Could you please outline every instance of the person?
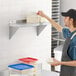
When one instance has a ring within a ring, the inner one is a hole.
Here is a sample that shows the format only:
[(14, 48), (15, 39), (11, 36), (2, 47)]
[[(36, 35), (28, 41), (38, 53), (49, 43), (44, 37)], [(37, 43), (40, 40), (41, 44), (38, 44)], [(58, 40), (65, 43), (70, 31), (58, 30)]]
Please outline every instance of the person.
[[(42, 11), (38, 11), (37, 14), (38, 15), (47, 19), (52, 25), (54, 27), (58, 30), (56, 31), (62, 32), (65, 39), (65, 40), (62, 52), (62, 57), (61, 61), (59, 61), (54, 58), (53, 57), (53, 62), (49, 63), (53, 66), (56, 66), (61, 65), (61, 69), (60, 76), (76, 76), (76, 10), (74, 9), (70, 9), (66, 12), (61, 12), (61, 14), (64, 18), (64, 23), (66, 27), (65, 28), (63, 27), (59, 24), (49, 17)], [(67, 27), (69, 28), (66, 28)]]

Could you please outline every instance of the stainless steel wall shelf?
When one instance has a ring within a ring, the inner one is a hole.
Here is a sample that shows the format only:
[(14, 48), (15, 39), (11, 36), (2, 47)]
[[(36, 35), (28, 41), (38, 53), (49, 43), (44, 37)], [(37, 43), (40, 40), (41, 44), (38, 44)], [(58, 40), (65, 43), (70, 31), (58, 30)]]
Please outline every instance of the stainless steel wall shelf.
[(9, 23), (9, 39), (13, 38), (12, 37), (19, 28), (26, 27), (36, 27), (37, 33), (37, 37), (39, 35), (48, 24), (48, 22), (38, 23), (15, 23), (11, 22), (13, 23)]

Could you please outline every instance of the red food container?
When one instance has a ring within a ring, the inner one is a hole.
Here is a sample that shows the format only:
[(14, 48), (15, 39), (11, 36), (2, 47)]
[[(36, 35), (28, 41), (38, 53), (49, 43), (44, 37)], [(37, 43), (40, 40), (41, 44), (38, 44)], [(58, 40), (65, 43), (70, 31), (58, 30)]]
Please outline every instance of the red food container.
[(24, 63), (31, 64), (34, 64), (37, 60), (38, 62), (38, 59), (30, 57), (25, 57), (27, 58), (22, 58), (18, 60), (22, 62)]

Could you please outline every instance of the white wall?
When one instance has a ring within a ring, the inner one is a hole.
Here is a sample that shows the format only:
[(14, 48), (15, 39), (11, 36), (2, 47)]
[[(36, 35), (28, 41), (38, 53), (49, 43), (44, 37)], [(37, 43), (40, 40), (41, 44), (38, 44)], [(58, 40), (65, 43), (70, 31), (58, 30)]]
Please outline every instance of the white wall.
[[(15, 34), (12, 38), (12, 39), (9, 40), (9, 20), (20, 19), (21, 19), (25, 18), (27, 14), (34, 12), (37, 12), (38, 10), (42, 10), (49, 16), (51, 16), (51, 1), (49, 0), (0, 0), (0, 66), (1, 64), (3, 66), (12, 62), (19, 58), (30, 56), (39, 58), (43, 63), (44, 64), (44, 63), (46, 64), (44, 65), (43, 65), (44, 69), (49, 69), (48, 63), (47, 65), (45, 62), (46, 59), (47, 58), (49, 58), (51, 54), (50, 55), (51, 49), (51, 26), (49, 25), (45, 28), (43, 32), (38, 36), (36, 34), (36, 29), (37, 28), (33, 27), (20, 28)], [(1, 69), (1, 66), (0, 67)]]

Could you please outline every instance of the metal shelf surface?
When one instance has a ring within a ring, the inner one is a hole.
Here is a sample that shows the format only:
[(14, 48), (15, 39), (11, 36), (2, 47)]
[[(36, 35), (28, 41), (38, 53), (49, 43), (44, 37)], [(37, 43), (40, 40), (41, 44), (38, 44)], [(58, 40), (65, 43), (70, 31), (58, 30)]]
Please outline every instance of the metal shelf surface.
[(12, 37), (19, 28), (30, 27), (36, 27), (37, 33), (37, 37), (49, 23), (48, 22), (44, 22), (42, 23), (20, 23), (22, 24), (14, 23), (9, 23), (9, 39), (13, 38)]

